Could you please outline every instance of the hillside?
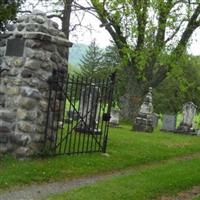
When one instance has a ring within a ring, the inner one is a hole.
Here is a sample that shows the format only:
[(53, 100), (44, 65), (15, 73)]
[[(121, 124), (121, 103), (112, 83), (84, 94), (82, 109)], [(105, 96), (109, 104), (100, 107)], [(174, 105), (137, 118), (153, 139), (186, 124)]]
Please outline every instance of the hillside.
[(73, 48), (70, 48), (69, 55), (69, 64), (74, 66), (74, 67), (78, 68), (81, 61), (83, 54), (84, 56), (88, 48), (88, 45), (84, 44), (75, 44), (71, 47)]

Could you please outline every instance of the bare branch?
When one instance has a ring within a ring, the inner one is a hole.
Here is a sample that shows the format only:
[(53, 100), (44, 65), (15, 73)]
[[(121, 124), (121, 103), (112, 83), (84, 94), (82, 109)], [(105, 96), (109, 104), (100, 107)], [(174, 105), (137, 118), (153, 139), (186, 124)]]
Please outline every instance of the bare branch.
[(179, 26), (178, 25), (172, 35), (168, 37), (165, 41), (165, 45), (167, 43), (174, 38), (179, 31), (182, 25), (186, 20), (183, 19), (180, 23)]
[(182, 36), (177, 46), (174, 51), (176, 52), (182, 50), (180, 51), (184, 50), (191, 36), (195, 29), (199, 27), (200, 25), (200, 20), (197, 21), (198, 18), (200, 14), (200, 3), (196, 8), (191, 18), (190, 19), (186, 28), (182, 35)]

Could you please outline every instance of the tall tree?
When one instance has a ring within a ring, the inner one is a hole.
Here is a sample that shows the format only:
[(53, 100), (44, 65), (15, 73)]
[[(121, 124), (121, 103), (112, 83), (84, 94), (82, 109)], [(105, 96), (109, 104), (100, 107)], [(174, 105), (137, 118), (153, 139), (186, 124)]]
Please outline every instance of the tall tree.
[(171, 70), (178, 65), (178, 61), (185, 52), (189, 41), (193, 33), (200, 25), (200, 1), (198, 0), (183, 1), (175, 0), (119, 0), (90, 0), (102, 24), (108, 32), (109, 32), (119, 51), (120, 56), (123, 60), (124, 64), (124, 71), (126, 75), (126, 86), (123, 101), (123, 116), (133, 120), (137, 112), (142, 99), (150, 86), (154, 88), (158, 86), (166, 77)]
[(22, 0), (0, 0), (0, 31), (4, 31), (7, 23), (9, 22), (7, 21), (14, 20), (16, 16), (16, 14), (20, 5), (21, 2), (22, 4)]
[(85, 55), (83, 57), (81, 61), (80, 67), (80, 71), (81, 75), (85, 76), (86, 77), (90, 77), (92, 78), (99, 77), (101, 73), (100, 74), (102, 67), (102, 51), (97, 45), (94, 39), (89, 46), (88, 50), (87, 50)]
[[(58, 18), (61, 22), (61, 28), (64, 33), (65, 33), (67, 40), (74, 32), (76, 36), (76, 31), (80, 31), (79, 30), (80, 27), (88, 30), (92, 30), (89, 24), (83, 26), (83, 23), (82, 23), (85, 18), (85, 14), (86, 12), (90, 12), (94, 9), (88, 2), (88, 0), (55, 0), (50, 2), (47, 0), (38, 0), (39, 2), (43, 2), (49, 11), (48, 15), (46, 15), (50, 18)], [(69, 54), (68, 52), (67, 59), (69, 58)], [(49, 9), (49, 7), (51, 8), (53, 9)]]
[(196, 56), (187, 56), (185, 61), (184, 61), (180, 67), (183, 69), (175, 72), (176, 73), (171, 72), (168, 76), (154, 91), (154, 104), (155, 102), (154, 108), (156, 112), (161, 113), (176, 113), (182, 110), (182, 105), (187, 102), (191, 101), (197, 105), (199, 110), (200, 105), (199, 101), (200, 95), (200, 57)]

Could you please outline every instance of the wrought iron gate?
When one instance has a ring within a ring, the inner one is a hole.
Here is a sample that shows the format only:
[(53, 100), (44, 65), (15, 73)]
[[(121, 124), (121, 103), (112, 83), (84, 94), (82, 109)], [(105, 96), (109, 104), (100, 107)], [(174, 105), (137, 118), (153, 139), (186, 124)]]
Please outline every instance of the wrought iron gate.
[(49, 82), (50, 89), (45, 134), (45, 151), (54, 155), (87, 153), (92, 152), (106, 152), (110, 114), (114, 87), (115, 75), (113, 74), (105, 80), (100, 80), (89, 78), (78, 77), (67, 75), (61, 72), (54, 70), (53, 74)]

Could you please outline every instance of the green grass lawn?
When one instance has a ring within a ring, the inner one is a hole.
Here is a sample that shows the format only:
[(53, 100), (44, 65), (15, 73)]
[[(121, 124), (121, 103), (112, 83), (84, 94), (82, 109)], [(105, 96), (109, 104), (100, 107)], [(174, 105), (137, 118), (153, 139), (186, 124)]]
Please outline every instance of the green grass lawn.
[(172, 161), (166, 164), (160, 164), (160, 166), (155, 166), (150, 168), (128, 173), (128, 174), (118, 177), (111, 178), (97, 183), (76, 189), (66, 193), (49, 197), (48, 200), (81, 200), (85, 199), (96, 200), (136, 200), (155, 199), (163, 195), (167, 195), (168, 196), (176, 194), (178, 192), (189, 188), (200, 183), (200, 158), (190, 160)]
[(196, 197), (198, 198), (194, 198), (193, 200), (200, 200), (200, 197)]
[(139, 133), (130, 131), (131, 127), (125, 124), (122, 128), (110, 129), (108, 148), (107, 154), (87, 154), (75, 156), (61, 156), (39, 159), (35, 159), (22, 161), (16, 160), (9, 156), (7, 156), (0, 160), (0, 190), (14, 186), (20, 186), (26, 184), (51, 181), (65, 179), (70, 179), (76, 177), (85, 176), (91, 174), (95, 174), (102, 173), (114, 170), (125, 169), (131, 167), (136, 167), (140, 165), (163, 160), (177, 156), (192, 154), (196, 152), (200, 152), (200, 137), (193, 136), (179, 135), (157, 131), (153, 133)]

